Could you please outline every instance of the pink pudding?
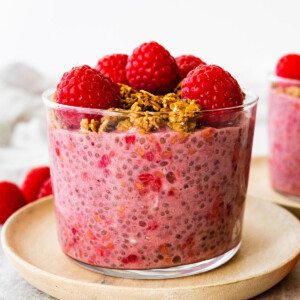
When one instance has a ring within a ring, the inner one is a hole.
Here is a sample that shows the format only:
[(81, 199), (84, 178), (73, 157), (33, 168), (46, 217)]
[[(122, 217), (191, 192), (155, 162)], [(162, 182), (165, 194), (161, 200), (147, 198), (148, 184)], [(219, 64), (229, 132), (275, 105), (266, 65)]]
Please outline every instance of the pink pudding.
[(94, 132), (82, 132), (77, 129), (60, 128), (48, 117), (48, 132), (52, 179), (54, 192), (59, 241), (64, 252), (69, 256), (81, 262), (99, 267), (122, 269), (144, 269), (163, 268), (189, 264), (213, 258), (225, 253), (238, 246), (241, 240), (242, 224), (252, 145), (256, 106), (240, 113), (240, 117), (236, 124), (218, 128), (204, 127), (189, 133), (179, 133), (167, 127), (145, 134), (134, 128), (128, 131)]
[[(230, 73), (215, 65), (208, 65), (194, 56), (183, 56), (177, 62), (164, 47), (155, 42), (148, 42), (137, 47), (130, 56), (119, 54), (105, 56), (95, 68), (86, 65), (75, 67), (64, 73), (55, 91), (46, 91), (43, 96), (46, 109), (50, 164), (58, 237), (62, 251), (84, 268), (112, 276), (142, 279), (160, 279), (186, 276), (208, 271), (218, 267), (230, 260), (237, 252), (240, 246), (258, 97), (251, 93), (244, 93), (235, 79)], [(187, 75), (180, 76), (179, 69)]]
[(297, 196), (300, 196), (300, 86), (300, 81), (298, 87), (296, 86), (287, 85), (287, 80), (284, 80), (285, 85), (275, 85), (270, 89), (269, 96), (269, 109), (268, 120), (269, 142), (270, 150), (269, 163), (271, 182), (273, 187), (277, 190), (284, 193)]

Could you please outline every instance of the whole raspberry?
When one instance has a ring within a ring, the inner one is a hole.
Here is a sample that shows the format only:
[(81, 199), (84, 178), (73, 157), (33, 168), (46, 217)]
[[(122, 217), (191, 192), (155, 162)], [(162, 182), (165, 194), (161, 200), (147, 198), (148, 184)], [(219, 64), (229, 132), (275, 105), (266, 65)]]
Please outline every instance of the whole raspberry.
[(45, 181), (49, 179), (50, 175), (50, 171), (49, 167), (39, 167), (31, 170), (27, 175), (23, 183), (22, 187), (22, 191), (24, 195), (26, 200), (28, 203), (38, 199), (38, 195), (41, 188)]
[(174, 90), (180, 79), (178, 68), (175, 60), (164, 47), (155, 42), (148, 42), (150, 43), (145, 43), (134, 49), (133, 53), (129, 58), (126, 67), (126, 73), (130, 86), (138, 90), (145, 90), (154, 94), (165, 94)]
[(128, 59), (128, 55), (124, 54), (114, 54), (110, 55), (107, 55), (100, 59), (99, 60), (95, 69), (99, 71), (103, 74), (109, 77), (116, 83), (120, 83), (128, 85), (128, 81), (126, 75), (126, 69), (125, 69)]
[(276, 75), (282, 77), (292, 79), (300, 80), (300, 55), (296, 54), (290, 54), (283, 56), (278, 62), (276, 68)]
[(175, 59), (179, 70), (181, 80), (185, 78), (190, 71), (194, 69), (199, 65), (203, 64), (207, 64), (204, 62), (199, 58), (192, 55), (183, 55), (181, 56), (180, 56)]
[[(107, 109), (111, 107), (120, 107), (120, 94), (119, 86), (108, 77), (105, 76), (98, 71), (86, 65), (72, 68), (69, 72), (64, 73), (60, 83), (57, 85), (56, 102), (62, 104), (80, 107), (100, 109)], [(83, 114), (73, 110), (63, 109), (65, 110), (57, 110), (56, 115), (67, 125), (75, 127), (79, 125), (81, 120), (85, 118), (92, 119), (101, 119), (101, 116)]]
[(120, 104), (120, 99), (119, 88), (117, 84), (113, 83), (111, 79), (105, 76), (98, 71), (86, 65), (78, 67), (74, 67), (68, 72), (64, 73), (60, 82), (57, 86), (56, 102), (62, 104), (87, 108), (106, 109), (113, 107), (118, 107)]
[(182, 99), (192, 99), (197, 100), (203, 110), (216, 109), (237, 106), (243, 104), (243, 95), (240, 87), (236, 80), (232, 77), (230, 73), (215, 65), (200, 65), (189, 73), (182, 83)]
[(14, 184), (9, 182), (3, 181), (4, 182), (0, 182), (0, 224), (4, 224), (4, 223), (12, 213), (26, 204), (25, 198), (23, 194), (19, 188)]
[(42, 185), (38, 193), (37, 198), (38, 199), (48, 196), (52, 194), (52, 188), (51, 177), (49, 177)]

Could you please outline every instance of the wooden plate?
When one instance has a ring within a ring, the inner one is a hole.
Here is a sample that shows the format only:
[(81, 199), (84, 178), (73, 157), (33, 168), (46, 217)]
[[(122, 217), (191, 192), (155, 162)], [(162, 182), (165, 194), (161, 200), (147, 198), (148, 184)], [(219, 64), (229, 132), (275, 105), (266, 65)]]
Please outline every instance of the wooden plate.
[(106, 276), (83, 269), (62, 253), (58, 245), (53, 206), (51, 198), (42, 199), (25, 207), (14, 214), (3, 227), (2, 234), (2, 241), (4, 252), (25, 279), (35, 287), (59, 299), (124, 299), (128, 300), (143, 299), (172, 299), (191, 300), (195, 299), (218, 300), (247, 299), (263, 292), (279, 282), (293, 268), (300, 256), (300, 223), (292, 214), (276, 205), (255, 199), (251, 197), (247, 201), (242, 245), (236, 256), (224, 266), (209, 272), (189, 277), (164, 280), (137, 280), (117, 278)]
[(300, 219), (300, 201), (294, 200), (293, 198), (275, 191), (272, 187), (270, 183), (268, 164), (268, 158), (264, 156), (259, 156), (257, 157), (253, 157), (251, 163), (249, 183), (248, 190), (248, 194), (264, 200), (278, 204), (286, 208), (294, 214)]

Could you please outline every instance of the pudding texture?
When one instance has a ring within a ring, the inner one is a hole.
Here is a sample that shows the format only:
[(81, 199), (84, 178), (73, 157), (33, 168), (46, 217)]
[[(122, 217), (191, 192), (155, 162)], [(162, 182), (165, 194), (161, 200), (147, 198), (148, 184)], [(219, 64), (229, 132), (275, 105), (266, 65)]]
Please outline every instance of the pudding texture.
[[(72, 258), (88, 264), (107, 268), (128, 269), (143, 269), (164, 268), (195, 263), (216, 257), (227, 252), (237, 246), (241, 240), (243, 216), (248, 180), (255, 117), (243, 113), (237, 124), (221, 128), (206, 127), (187, 133), (180, 133), (166, 127), (144, 134), (134, 128), (128, 131), (94, 132), (82, 132), (77, 129), (59, 128), (48, 118), (48, 133), (51, 168), (59, 241), (64, 252)], [(284, 151), (282, 155), (289, 155), (295, 163), (300, 157), (299, 147), (291, 152)], [(300, 194), (300, 186), (290, 184), (288, 188)], [(278, 169), (281, 156), (277, 152), (273, 159)], [(288, 186), (283, 177), (275, 177), (275, 182)], [(279, 115), (279, 107), (271, 115), (272, 120)], [(298, 131), (293, 129), (300, 139), (300, 122), (298, 122)], [(294, 176), (300, 182), (299, 167)], [(273, 98), (274, 105), (279, 105), (279, 99)], [(284, 136), (283, 131), (279, 141), (281, 146)], [(289, 118), (284, 117), (285, 121), (293, 122)]]
[(271, 183), (274, 188), (279, 191), (291, 195), (300, 196), (300, 98), (287, 94), (271, 88), (269, 94), (269, 104), (268, 123), (269, 143), (270, 153), (269, 160), (269, 164)]

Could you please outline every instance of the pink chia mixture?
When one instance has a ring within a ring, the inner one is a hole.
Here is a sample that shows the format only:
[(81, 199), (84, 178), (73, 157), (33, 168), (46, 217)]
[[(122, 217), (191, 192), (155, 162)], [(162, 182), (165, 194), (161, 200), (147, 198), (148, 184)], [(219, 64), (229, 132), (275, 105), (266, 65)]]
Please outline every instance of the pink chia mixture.
[[(200, 129), (188, 134), (184, 134), (165, 128), (146, 134), (141, 134), (138, 130), (105, 132), (99, 134), (95, 132), (84, 133), (77, 130), (55, 128), (48, 120), (49, 145), (59, 240), (64, 252), (75, 259), (88, 264), (109, 268), (130, 269), (143, 269), (162, 268), (193, 263), (216, 257), (232, 249), (240, 243), (245, 198), (247, 187), (254, 126), (254, 120), (245, 116), (239, 125), (215, 129), (211, 127)], [(279, 108), (274, 111), (272, 116), (279, 122), (295, 122), (295, 111), (285, 110), (286, 117), (279, 114)], [(299, 145), (290, 148), (295, 152), (283, 152), (294, 159), (300, 159)], [(296, 143), (280, 132), (280, 146), (283, 142)], [(297, 130), (293, 129), (293, 134), (300, 138), (300, 125), (298, 120)], [(300, 182), (299, 167), (294, 176)], [(279, 181), (287, 185), (287, 181), (278, 177)], [(275, 155), (276, 166), (281, 167)], [(274, 103), (278, 102), (278, 98), (272, 98)], [(300, 186), (294, 191), (300, 191)]]
[(300, 196), (300, 98), (294, 97), (284, 93), (280, 93), (274, 89), (271, 89), (269, 95), (269, 109), (268, 122), (270, 153), (269, 162), (270, 173), (272, 186), (277, 190), (292, 195)]

